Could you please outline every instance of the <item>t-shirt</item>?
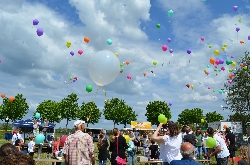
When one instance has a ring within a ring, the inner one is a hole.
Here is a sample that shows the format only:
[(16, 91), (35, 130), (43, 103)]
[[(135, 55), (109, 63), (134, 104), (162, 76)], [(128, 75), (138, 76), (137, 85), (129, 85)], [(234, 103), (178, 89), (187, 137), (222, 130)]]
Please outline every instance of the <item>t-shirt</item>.
[(195, 141), (196, 138), (197, 137), (192, 134), (188, 134), (186, 135), (185, 135), (183, 140), (184, 142), (188, 142), (195, 146), (196, 146), (196, 139)]
[(238, 161), (238, 165), (250, 165), (250, 164), (243, 159), (242, 159)]
[(30, 141), (28, 144), (28, 150), (29, 154), (30, 152), (34, 152), (35, 141), (34, 143), (34, 141)]
[(151, 156), (150, 154), (151, 159), (157, 159), (158, 158), (158, 154), (157, 156), (156, 154), (158, 150), (158, 145), (153, 144), (155, 145), (150, 145), (149, 149), (151, 152)]
[(199, 147), (202, 146), (202, 135), (201, 134), (197, 136), (196, 137), (196, 138), (198, 141), (196, 145), (197, 146)]
[(137, 139), (138, 139), (139, 133), (140, 132), (135, 131), (134, 134), (136, 138)]
[(206, 142), (209, 137), (208, 136), (204, 136), (203, 138), (204, 148), (208, 148), (206, 144)]
[(215, 147), (221, 146), (219, 147), (221, 147), (221, 151), (218, 153), (217, 154), (217, 158), (225, 158), (229, 156), (229, 154), (230, 156), (229, 151), (224, 140), (219, 136), (216, 134), (213, 136), (216, 141), (216, 145)]
[(234, 148), (235, 146), (235, 135), (232, 133), (228, 133), (226, 136), (226, 141), (228, 141), (229, 139), (230, 143), (229, 148)]
[(57, 141), (54, 142), (54, 147), (52, 148), (54, 148), (53, 152), (55, 153), (57, 150), (58, 145), (59, 147), (59, 142)]

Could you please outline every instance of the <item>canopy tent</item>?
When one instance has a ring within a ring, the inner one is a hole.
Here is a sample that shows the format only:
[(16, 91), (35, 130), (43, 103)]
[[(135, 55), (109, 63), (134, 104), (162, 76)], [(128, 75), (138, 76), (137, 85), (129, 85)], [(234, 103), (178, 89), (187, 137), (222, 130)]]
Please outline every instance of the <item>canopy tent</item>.
[[(17, 122), (13, 122), (13, 126), (16, 127), (33, 127), (33, 121), (35, 120), (31, 119), (26, 119), (28, 120), (21, 120)], [(39, 127), (42, 127), (42, 123), (43, 125), (44, 121), (37, 120), (37, 121), (39, 125)], [(49, 128), (54, 128), (55, 126), (55, 124), (49, 122)]]

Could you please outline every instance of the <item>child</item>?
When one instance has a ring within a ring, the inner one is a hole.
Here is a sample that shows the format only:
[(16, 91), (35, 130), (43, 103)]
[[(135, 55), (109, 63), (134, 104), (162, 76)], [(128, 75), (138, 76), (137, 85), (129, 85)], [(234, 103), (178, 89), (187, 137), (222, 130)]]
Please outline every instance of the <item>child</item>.
[(128, 143), (128, 150), (127, 148), (128, 156), (128, 164), (130, 165), (130, 157), (132, 160), (132, 165), (135, 165), (135, 150), (134, 149), (135, 145), (134, 147), (134, 142), (130, 139)]
[(31, 136), (30, 141), (28, 144), (28, 152), (31, 157), (35, 156), (34, 155), (35, 147), (34, 137), (32, 137)]
[(60, 143), (60, 137), (57, 137), (55, 142), (54, 143), (53, 152), (55, 156), (56, 159), (59, 159), (58, 156), (60, 153), (59, 147)]
[(240, 149), (240, 157), (242, 158), (239, 162), (238, 160), (238, 165), (250, 165), (249, 163), (248, 154), (248, 147), (246, 146), (241, 146)]

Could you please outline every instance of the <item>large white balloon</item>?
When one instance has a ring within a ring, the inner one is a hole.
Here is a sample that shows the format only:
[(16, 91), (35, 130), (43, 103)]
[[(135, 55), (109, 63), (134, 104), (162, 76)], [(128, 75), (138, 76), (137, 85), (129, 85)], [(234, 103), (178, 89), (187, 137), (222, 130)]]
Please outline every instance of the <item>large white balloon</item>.
[(105, 50), (97, 52), (95, 55), (94, 54), (91, 58), (89, 62), (88, 70), (90, 77), (94, 83), (98, 85), (99, 86), (103, 86), (108, 84), (114, 81), (118, 75), (120, 70), (120, 63), (119, 59), (115, 54), (115, 53)]

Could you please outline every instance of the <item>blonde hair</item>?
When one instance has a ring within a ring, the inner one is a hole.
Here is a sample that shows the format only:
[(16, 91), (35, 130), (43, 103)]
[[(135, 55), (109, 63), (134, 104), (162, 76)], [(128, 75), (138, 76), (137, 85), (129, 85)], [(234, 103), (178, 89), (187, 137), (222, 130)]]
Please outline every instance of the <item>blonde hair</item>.
[(247, 162), (249, 162), (248, 155), (248, 147), (246, 146), (240, 146), (240, 157)]
[(103, 144), (102, 139), (103, 141), (104, 135), (102, 134), (99, 135), (98, 144), (97, 145), (98, 149), (101, 149)]

